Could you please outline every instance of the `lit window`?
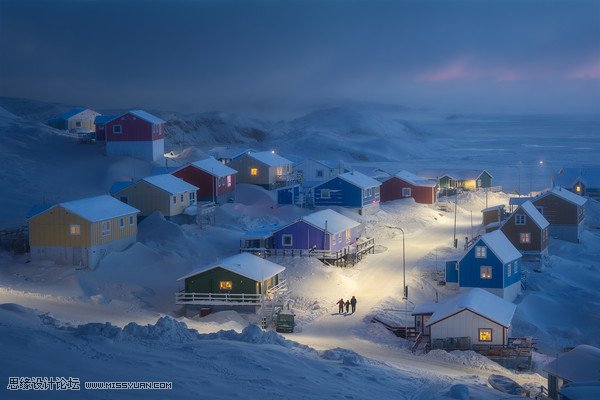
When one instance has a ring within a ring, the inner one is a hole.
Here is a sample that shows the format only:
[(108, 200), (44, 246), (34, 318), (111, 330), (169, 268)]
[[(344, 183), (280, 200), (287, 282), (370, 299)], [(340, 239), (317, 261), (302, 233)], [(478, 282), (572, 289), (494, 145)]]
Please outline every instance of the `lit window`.
[(113, 125), (112, 130), (113, 130), (113, 134), (122, 134), (122, 126), (120, 125)]
[(527, 244), (531, 243), (531, 233), (527, 232), (525, 233), (520, 233), (520, 243), (523, 244)]
[(479, 341), (482, 342), (491, 342), (492, 340), (492, 329), (484, 328), (480, 328), (479, 331)]
[(124, 228), (125, 226), (125, 220), (124, 218), (120, 218), (119, 223), (120, 228)]
[(350, 242), (351, 238), (351, 230), (346, 230), (346, 242)]
[(581, 186), (577, 185), (575, 188), (576, 192), (579, 193), (581, 192)]
[(282, 235), (282, 245), (285, 246), (292, 246), (293, 244), (293, 236), (290, 234), (286, 234)]
[(321, 199), (329, 199), (331, 198), (330, 189), (320, 189)]
[(227, 187), (231, 187), (232, 185), (232, 177), (233, 176), (229, 175), (227, 177)]
[(525, 225), (526, 223), (526, 216), (523, 214), (516, 214), (515, 217), (515, 224), (518, 225)]
[(480, 269), (480, 275), (481, 279), (492, 279), (492, 267), (490, 266), (481, 266)]
[(251, 168), (250, 173), (250, 174), (254, 176), (258, 175), (258, 169), (256, 168)]
[(101, 226), (101, 232), (102, 236), (107, 236), (111, 234), (111, 232), (110, 221), (102, 221)]
[(411, 195), (411, 188), (402, 188), (402, 196), (405, 197), (410, 197)]
[(220, 280), (219, 285), (220, 290), (225, 291), (231, 291), (232, 289), (232, 281), (221, 281)]
[(276, 171), (276, 175), (279, 176), (285, 175), (284, 174), (284, 168), (282, 167), (277, 167)]
[(129, 217), (129, 225), (134, 225), (134, 216), (132, 215), (130, 216)]
[(487, 258), (487, 247), (485, 246), (476, 246), (475, 249), (475, 257), (478, 258)]
[(71, 224), (69, 229), (70, 231), (70, 235), (77, 236), (81, 235), (81, 228), (79, 224)]

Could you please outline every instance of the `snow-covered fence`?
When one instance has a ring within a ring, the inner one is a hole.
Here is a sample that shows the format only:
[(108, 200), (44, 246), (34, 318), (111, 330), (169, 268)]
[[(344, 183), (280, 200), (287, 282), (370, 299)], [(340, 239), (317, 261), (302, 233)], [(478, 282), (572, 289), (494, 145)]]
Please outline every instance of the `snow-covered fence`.
[(263, 301), (263, 296), (260, 294), (244, 294), (216, 293), (194, 293), (180, 292), (176, 294), (176, 304), (185, 305), (261, 305)]

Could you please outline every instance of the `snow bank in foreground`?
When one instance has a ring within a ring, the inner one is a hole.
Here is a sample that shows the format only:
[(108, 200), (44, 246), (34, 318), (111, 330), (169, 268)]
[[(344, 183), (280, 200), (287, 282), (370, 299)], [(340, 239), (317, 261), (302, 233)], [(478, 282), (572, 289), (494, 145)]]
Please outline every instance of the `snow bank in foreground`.
[(470, 350), (468, 351), (463, 351), (457, 350), (449, 352), (437, 349), (439, 350), (433, 350), (426, 354), (424, 357), (448, 362), (461, 365), (467, 366), (472, 368), (490, 371), (498, 371), (505, 374), (511, 374), (511, 372), (494, 362), (488, 358)]

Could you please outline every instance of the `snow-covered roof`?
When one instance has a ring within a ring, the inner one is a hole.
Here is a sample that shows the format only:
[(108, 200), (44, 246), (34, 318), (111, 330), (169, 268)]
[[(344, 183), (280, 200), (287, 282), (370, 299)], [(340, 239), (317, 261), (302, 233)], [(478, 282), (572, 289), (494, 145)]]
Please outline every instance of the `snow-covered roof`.
[(86, 108), (78, 107), (70, 110), (56, 117), (56, 119), (68, 120), (68, 119), (77, 115), (87, 110)]
[(403, 170), (398, 172), (395, 176), (415, 186), (420, 186), (433, 187), (437, 186), (437, 182), (433, 180), (423, 178), (407, 171)]
[(263, 152), (254, 152), (248, 153), (249, 156), (269, 166), (277, 166), (282, 165), (293, 164), (291, 161), (273, 152), (269, 151), (265, 151)]
[(247, 153), (255, 152), (255, 150), (247, 148), (240, 148), (220, 147), (216, 147), (209, 150), (208, 154), (218, 159), (233, 159)]
[(269, 228), (265, 227), (265, 228), (248, 231), (241, 236), (241, 239), (251, 240), (252, 239), (264, 239), (268, 238), (272, 236), (274, 231), (275, 231), (282, 227), (280, 225), (276, 225)]
[(178, 280), (182, 280), (209, 270), (220, 267), (258, 282), (269, 279), (285, 270), (285, 267), (249, 253), (240, 253), (221, 260), (198, 268), (186, 275), (179, 278)]
[(514, 260), (522, 257), (521, 253), (517, 250), (504, 234), (502, 231), (498, 230), (482, 235), (480, 239), (486, 244), (486, 245), (496, 256), (501, 262), (505, 264)]
[(97, 125), (103, 125), (108, 122), (116, 118), (118, 116), (114, 115), (99, 115), (95, 117), (94, 124)]
[(533, 204), (531, 201), (527, 201), (520, 205), (516, 212), (520, 210), (524, 211), (534, 222), (541, 230), (549, 226), (549, 223)]
[(569, 188), (579, 181), (583, 182), (585, 185), (593, 187), (600, 187), (600, 167), (587, 166), (587, 167), (562, 168), (553, 176), (556, 186), (569, 187)]
[(91, 222), (96, 222), (141, 212), (139, 210), (116, 199), (107, 195), (100, 195), (102, 196), (91, 197), (73, 201), (61, 203), (59, 205), (68, 211), (81, 217)]
[(560, 394), (569, 399), (570, 400), (598, 400), (598, 396), (600, 392), (600, 379), (595, 381), (591, 381), (578, 383), (569, 383), (561, 387)]
[(52, 204), (44, 204), (36, 205), (30, 208), (26, 214), (26, 218), (28, 219), (43, 212), (47, 210), (55, 205), (55, 203), (50, 203)]
[(141, 110), (131, 110), (127, 113), (129, 113), (139, 118), (151, 123), (156, 124), (162, 124), (166, 123), (165, 121), (145, 111)]
[(542, 198), (548, 195), (553, 194), (567, 201), (582, 207), (587, 201), (587, 199), (572, 192), (566, 189), (560, 188), (555, 187), (550, 191), (541, 194), (536, 198)]
[(214, 176), (219, 177), (224, 177), (235, 174), (238, 172), (234, 169), (225, 165), (219, 161), (212, 157), (209, 158), (191, 163), (191, 165)]
[(529, 200), (534, 199), (531, 197), (511, 197), (509, 200), (509, 205), (520, 205)]
[(354, 171), (341, 174), (338, 177), (360, 188), (365, 189), (373, 187), (377, 187), (381, 185), (381, 182), (357, 171)]
[(432, 302), (433, 303), (428, 303), (420, 304), (415, 306), (411, 315), (432, 314), (436, 311), (440, 303)]
[(502, 203), (501, 205), (497, 205), (486, 208), (481, 210), (482, 213), (496, 210), (503, 210), (505, 206)]
[(173, 195), (191, 191), (195, 191), (199, 188), (191, 184), (170, 174), (162, 174), (160, 175), (156, 175), (143, 178), (142, 180), (148, 183)]
[(560, 356), (546, 365), (543, 369), (550, 374), (567, 380), (573, 382), (600, 381), (600, 348), (595, 347), (588, 345), (579, 345), (570, 351)]
[(389, 172), (379, 167), (357, 165), (350, 168), (356, 172), (359, 172), (365, 175), (377, 180), (381, 182), (390, 178), (393, 175)]
[(341, 232), (361, 225), (360, 223), (330, 209), (327, 209), (318, 211), (303, 217), (300, 219), (322, 230), (327, 230), (328, 232), (335, 233)]
[(469, 310), (501, 325), (505, 327), (509, 327), (517, 306), (481, 288), (473, 288), (466, 292), (439, 303), (434, 312), (427, 323), (428, 327), (446, 318), (465, 310)]
[(433, 178), (438, 179), (442, 177), (447, 176), (456, 180), (473, 180), (477, 179), (485, 172), (492, 176), (487, 170), (467, 169), (456, 169), (444, 170), (428, 169), (426, 170), (419, 171), (419, 175), (429, 178)]
[(326, 160), (320, 159), (322, 160), (314, 160), (332, 169), (340, 168), (345, 169), (344, 166), (345, 164), (340, 160)]

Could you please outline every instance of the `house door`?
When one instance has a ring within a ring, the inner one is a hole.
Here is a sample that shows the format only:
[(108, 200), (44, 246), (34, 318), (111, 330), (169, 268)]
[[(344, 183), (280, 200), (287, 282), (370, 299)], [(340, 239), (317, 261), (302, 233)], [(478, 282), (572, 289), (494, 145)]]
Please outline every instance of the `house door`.
[(80, 247), (73, 247), (72, 249), (73, 261), (73, 265), (77, 266), (84, 265), (83, 256), (83, 249)]
[(424, 317), (423, 315), (423, 331), (424, 335), (430, 335), (430, 326), (426, 326), (430, 317), (429, 315), (425, 315)]

